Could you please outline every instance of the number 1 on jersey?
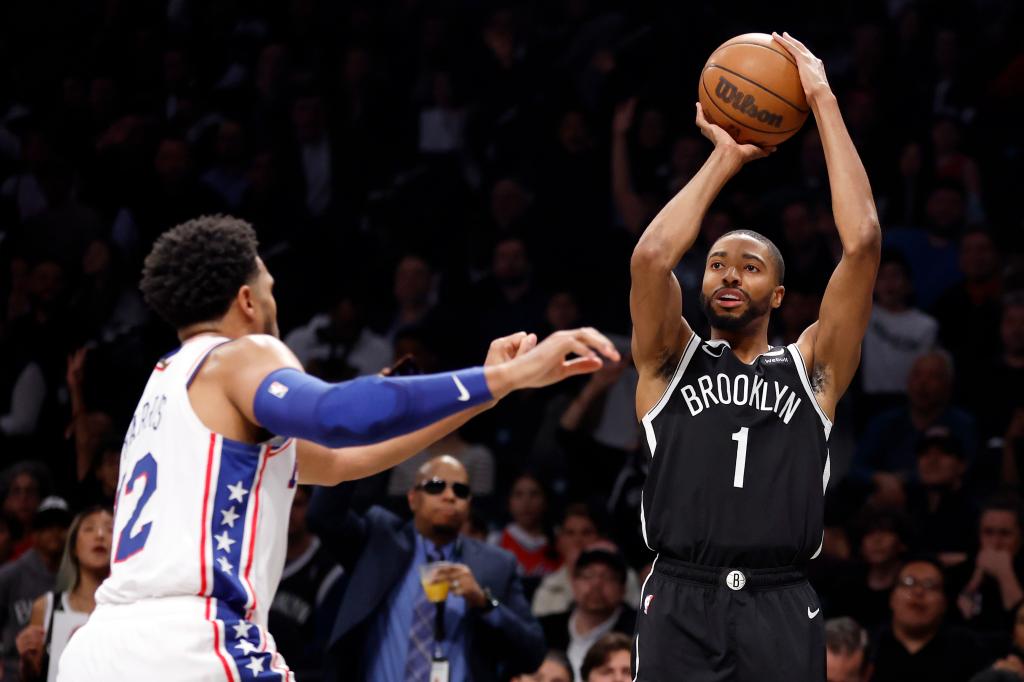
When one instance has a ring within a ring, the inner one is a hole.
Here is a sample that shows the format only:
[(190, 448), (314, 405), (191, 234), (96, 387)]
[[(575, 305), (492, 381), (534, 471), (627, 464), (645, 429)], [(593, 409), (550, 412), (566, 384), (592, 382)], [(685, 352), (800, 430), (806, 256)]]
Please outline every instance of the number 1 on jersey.
[(746, 456), (749, 428), (743, 426), (740, 430), (732, 434), (732, 439), (737, 442), (736, 463), (734, 478), (734, 487), (742, 488), (743, 486)]

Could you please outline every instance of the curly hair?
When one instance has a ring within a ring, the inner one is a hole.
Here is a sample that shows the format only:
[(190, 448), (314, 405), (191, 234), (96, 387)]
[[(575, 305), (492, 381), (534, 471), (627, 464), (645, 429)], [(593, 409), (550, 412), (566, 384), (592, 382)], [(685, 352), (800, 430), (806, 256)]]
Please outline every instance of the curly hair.
[(258, 240), (252, 226), (245, 221), (224, 215), (209, 215), (187, 221), (165, 232), (157, 239), (144, 264), (140, 289), (147, 304), (162, 318), (177, 330), (196, 323), (220, 319), (225, 315), (240, 287), (253, 279), (258, 272), (257, 259)]

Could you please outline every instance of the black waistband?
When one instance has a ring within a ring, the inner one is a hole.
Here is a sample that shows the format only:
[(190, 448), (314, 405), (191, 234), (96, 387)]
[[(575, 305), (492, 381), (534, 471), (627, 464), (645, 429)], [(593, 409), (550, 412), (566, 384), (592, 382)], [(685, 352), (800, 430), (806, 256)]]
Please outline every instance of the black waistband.
[(739, 566), (729, 567), (715, 567), (696, 564), (660, 555), (655, 562), (653, 570), (660, 574), (701, 584), (727, 589), (731, 573), (738, 571), (743, 574), (743, 590), (773, 588), (802, 583), (807, 579), (806, 572), (799, 567), (793, 566), (753, 569), (744, 568)]

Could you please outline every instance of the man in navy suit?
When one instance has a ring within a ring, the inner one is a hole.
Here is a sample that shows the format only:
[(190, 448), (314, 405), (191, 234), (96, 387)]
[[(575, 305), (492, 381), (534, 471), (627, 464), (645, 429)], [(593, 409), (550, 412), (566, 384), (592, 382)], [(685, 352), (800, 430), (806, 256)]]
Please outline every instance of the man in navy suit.
[(464, 467), (451, 456), (440, 456), (424, 464), (408, 497), (414, 520), (407, 522), (377, 505), (360, 515), (351, 510), (352, 483), (316, 490), (310, 503), (307, 521), (345, 568), (347, 582), (341, 605), (328, 642), (328, 679), (349, 682), (427, 682), (435, 655), (434, 624), (435, 606), (426, 602), (419, 574), (421, 564), (439, 559), (454, 564), (443, 572), (451, 587), (444, 608), (444, 635), (439, 651), (448, 662), (450, 682), (496, 682), (516, 674), (532, 672), (541, 665), (545, 654), (544, 635), (525, 598), (513, 556), (504, 550), (458, 535), (469, 513), (468, 475)]

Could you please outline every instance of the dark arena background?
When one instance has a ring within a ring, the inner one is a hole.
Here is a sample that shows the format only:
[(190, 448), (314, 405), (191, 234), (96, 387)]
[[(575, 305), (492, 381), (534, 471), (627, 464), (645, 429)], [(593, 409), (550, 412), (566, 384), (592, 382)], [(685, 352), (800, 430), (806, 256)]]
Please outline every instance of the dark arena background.
[[(193, 217), (222, 212), (251, 222), (275, 285), (281, 336), (312, 374), (334, 382), (379, 372), (410, 353), (401, 371), (432, 372), (482, 363), (490, 339), (522, 330), (539, 334), (591, 324), (629, 350), (630, 252), (651, 218), (698, 170), (712, 147), (693, 124), (698, 77), (713, 48), (741, 32), (789, 31), (822, 59), (874, 191), (885, 245), (859, 374), (836, 412), (823, 551), (809, 568), (828, 623), (829, 680), (1024, 680), (1024, 587), (1019, 465), (1024, 449), (1024, 6), (1019, 0), (767, 2), (475, 2), (280, 0), (4, 0), (0, 5), (0, 487), (0, 622), (3, 680), (36, 679), (21, 660), (33, 600), (53, 588), (57, 568), (46, 513), (113, 504), (122, 441), (153, 364), (178, 345), (172, 330), (147, 310), (138, 289), (142, 260), (160, 232)], [(632, 400), (638, 375), (627, 359), (592, 376), (514, 395), (408, 463), (357, 484), (353, 507), (384, 506), (404, 516), (417, 467), (432, 455), (452, 454), (467, 466), (474, 499), (464, 532), (512, 548), (520, 561), (522, 590), (544, 624), (583, 598), (574, 563), (599, 536), (607, 553), (588, 569), (624, 559), (630, 570), (625, 587), (614, 583), (592, 614), (630, 614), (652, 558), (639, 531), (640, 494), (647, 466)], [(703, 337), (707, 332), (697, 299), (708, 245), (731, 228), (754, 228), (776, 241), (787, 263), (785, 302), (772, 318), (771, 343), (788, 345), (816, 318), (824, 287), (840, 254), (824, 160), (813, 117), (772, 156), (743, 168), (707, 214), (700, 239), (675, 270), (684, 292), (684, 313)], [(299, 680), (351, 679), (331, 635), (346, 587), (342, 548), (306, 527), (304, 489), (292, 513), (286, 574), (272, 611), (269, 628)], [(925, 553), (943, 568), (938, 584), (904, 584), (902, 561)], [(518, 680), (570, 680), (555, 653), (542, 672)], [(603, 666), (587, 680), (628, 680)], [(509, 668), (497, 664), (486, 679), (507, 680)], [(891, 595), (902, 588), (914, 593), (906, 605)]]

